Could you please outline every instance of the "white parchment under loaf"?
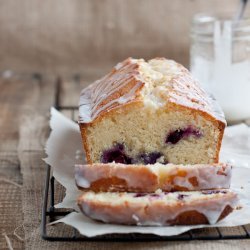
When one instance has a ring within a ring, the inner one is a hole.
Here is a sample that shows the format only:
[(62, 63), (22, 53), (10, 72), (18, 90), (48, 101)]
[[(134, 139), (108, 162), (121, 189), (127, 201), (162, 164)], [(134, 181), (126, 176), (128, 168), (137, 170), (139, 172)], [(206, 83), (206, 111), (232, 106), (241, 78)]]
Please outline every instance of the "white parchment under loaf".
[(222, 221), (214, 225), (183, 226), (161, 227), (144, 227), (106, 224), (94, 221), (88, 218), (81, 213), (76, 205), (76, 200), (81, 192), (75, 187), (74, 172), (74, 163), (84, 163), (82, 156), (82, 143), (78, 125), (53, 108), (51, 108), (51, 116), (50, 125), (52, 130), (45, 148), (48, 157), (44, 160), (53, 167), (53, 176), (66, 188), (66, 195), (63, 201), (55, 206), (58, 208), (72, 208), (76, 211), (53, 223), (57, 223), (62, 222), (75, 228), (83, 235), (90, 237), (113, 233), (143, 233), (148, 234), (150, 233), (163, 236), (168, 236), (180, 234), (194, 228), (232, 226), (237, 226), (250, 223), (250, 128), (243, 124), (227, 128), (224, 136), (220, 158), (221, 162), (230, 162), (234, 166), (233, 170), (232, 183), (231, 187), (239, 194), (241, 209), (235, 211)]

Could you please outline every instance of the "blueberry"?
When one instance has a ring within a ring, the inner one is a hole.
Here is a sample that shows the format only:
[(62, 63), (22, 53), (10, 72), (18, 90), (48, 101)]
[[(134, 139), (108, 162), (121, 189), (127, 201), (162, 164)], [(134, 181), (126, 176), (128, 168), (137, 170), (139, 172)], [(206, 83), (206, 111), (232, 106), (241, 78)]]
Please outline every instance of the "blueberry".
[(159, 198), (161, 196), (159, 194), (153, 193), (149, 195), (151, 196), (149, 197)]
[(142, 197), (146, 196), (148, 194), (146, 193), (136, 193), (134, 196), (135, 198)]
[(169, 133), (166, 139), (166, 143), (176, 144), (177, 143), (183, 138), (184, 131), (181, 129), (177, 129), (179, 130), (176, 130), (172, 132)]
[(228, 192), (224, 190), (204, 190), (206, 191), (202, 191), (202, 194), (208, 195), (211, 194), (216, 194), (220, 193), (225, 194)]
[(203, 135), (202, 134), (198, 129), (194, 128), (191, 126), (188, 127), (184, 129), (178, 129), (169, 133), (166, 138), (166, 143), (175, 144), (179, 142), (180, 140), (184, 138), (184, 139), (189, 137), (190, 136), (194, 136), (198, 138), (199, 138)]
[(184, 198), (188, 196), (189, 195), (183, 194), (178, 194), (177, 200), (178, 199), (179, 200), (183, 200)]
[(119, 143), (117, 143), (113, 148), (103, 151), (102, 157), (101, 158), (101, 162), (104, 163), (115, 162), (117, 163), (130, 164), (132, 163), (132, 159), (126, 155), (124, 145)]

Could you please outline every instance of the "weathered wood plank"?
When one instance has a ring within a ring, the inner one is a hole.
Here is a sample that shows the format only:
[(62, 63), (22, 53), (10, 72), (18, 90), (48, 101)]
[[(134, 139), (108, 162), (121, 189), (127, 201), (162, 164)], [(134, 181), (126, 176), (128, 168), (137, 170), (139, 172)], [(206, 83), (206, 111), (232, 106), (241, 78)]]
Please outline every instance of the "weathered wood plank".
[(23, 242), (19, 240), (15, 237), (14, 232), (16, 228), (20, 227), (19, 234), (23, 239), (24, 237), (22, 226), (23, 219), (22, 210), (21, 190), (22, 184), (22, 178), (21, 178), (19, 166), (17, 154), (16, 152), (1, 152), (0, 157), (0, 249), (7, 249), (7, 242), (5, 237), (8, 237), (14, 249), (23, 249)]
[(31, 94), (22, 102), (24, 107), (20, 115), (19, 130), (19, 134), (18, 155), (20, 162), (21, 171), (23, 176), (22, 197), (22, 205), (24, 217), (23, 220), (26, 240), (25, 241), (25, 249), (35, 249), (30, 247), (33, 242), (34, 238), (40, 236), (41, 211), (43, 187), (45, 176), (45, 164), (41, 159), (45, 157), (44, 150), (45, 143), (49, 134), (49, 113), (50, 107), (54, 104), (55, 92), (55, 79), (45, 79), (36, 77), (35, 84), (28, 86)]
[(33, 78), (26, 76), (19, 76), (15, 75), (7, 79), (0, 79), (0, 159), (0, 249), (7, 249), (7, 240), (9, 237), (10, 243), (14, 249), (23, 249), (24, 243), (18, 239), (14, 234), (15, 229), (18, 228), (18, 233), (23, 239), (24, 236), (22, 228), (23, 220), (21, 192), (22, 183), (23, 183), (17, 151), (19, 136), (18, 132), (19, 130), (18, 124), (19, 124), (20, 115), (24, 107), (24, 101), (29, 95), (29, 85), (33, 84)]
[[(32, 203), (36, 196), (37, 189), (27, 188), (26, 183), (36, 183), (36, 180), (29, 177), (29, 167), (20, 163), (20, 156), (18, 153), (19, 135), (21, 135), (19, 125), (24, 123), (29, 115), (35, 113), (38, 117), (44, 117), (37, 122), (46, 121), (47, 129), (42, 132), (34, 135), (32, 142), (23, 139), (21, 146), (26, 154), (29, 154), (28, 151), (37, 152), (43, 152), (43, 146), (48, 134), (48, 120), (49, 108), (54, 100), (54, 85), (49, 82), (46, 85), (39, 76), (21, 75), (15, 74), (9, 77), (0, 79), (0, 142), (0, 227), (0, 249), (6, 249), (11, 246), (15, 249), (24, 249), (24, 242), (20, 239), (26, 239), (31, 233), (26, 229), (33, 225), (31, 221), (27, 220), (29, 213), (33, 214), (36, 218), (35, 222), (39, 224), (40, 215), (39, 210), (41, 203)], [(26, 203), (34, 204), (31, 210), (22, 210)], [(43, 178), (44, 168), (40, 166), (40, 175), (38, 174), (39, 170), (37, 170), (38, 178)], [(31, 127), (28, 128), (27, 135), (31, 129), (35, 127), (35, 121), (31, 119)], [(30, 194), (29, 199), (25, 199), (27, 194)], [(28, 181), (23, 184), (23, 178)], [(20, 169), (20, 165), (23, 171), (21, 175)], [(19, 239), (15, 234), (20, 235)], [(27, 134), (22, 134), (23, 138)], [(41, 184), (38, 189), (41, 190)]]

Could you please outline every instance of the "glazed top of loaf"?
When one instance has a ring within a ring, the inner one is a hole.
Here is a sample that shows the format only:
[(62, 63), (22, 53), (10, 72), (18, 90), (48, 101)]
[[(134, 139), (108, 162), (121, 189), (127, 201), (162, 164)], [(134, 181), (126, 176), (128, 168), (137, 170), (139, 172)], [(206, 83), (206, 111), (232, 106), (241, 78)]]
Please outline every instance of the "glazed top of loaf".
[(80, 98), (79, 109), (79, 123), (90, 123), (106, 112), (111, 110), (120, 108), (126, 104), (133, 102), (143, 102), (145, 106), (156, 109), (164, 106), (169, 102), (194, 109), (203, 111), (213, 118), (225, 123), (224, 115), (220, 107), (212, 97), (203, 91), (197, 82), (186, 68), (172, 60), (168, 60), (164, 58), (158, 58), (152, 59), (147, 62), (143, 59), (136, 59), (128, 58), (114, 67), (111, 72), (82, 90)]

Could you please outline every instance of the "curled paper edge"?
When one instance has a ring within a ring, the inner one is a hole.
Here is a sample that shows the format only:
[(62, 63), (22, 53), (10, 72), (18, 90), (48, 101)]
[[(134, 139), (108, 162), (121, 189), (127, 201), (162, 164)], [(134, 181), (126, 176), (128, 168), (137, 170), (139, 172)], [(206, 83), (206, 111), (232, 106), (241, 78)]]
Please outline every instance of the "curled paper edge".
[(76, 200), (80, 193), (75, 184), (74, 178), (74, 174), (75, 156), (76, 152), (82, 150), (82, 144), (79, 129), (77, 124), (59, 112), (55, 108), (51, 107), (51, 115), (50, 124), (51, 132), (49, 137), (46, 143), (45, 150), (47, 157), (43, 160), (52, 167), (52, 173), (55, 178), (60, 184), (66, 188), (66, 194), (62, 202), (54, 206), (57, 208), (70, 208), (79, 211), (79, 209), (76, 204)]

